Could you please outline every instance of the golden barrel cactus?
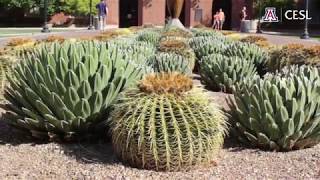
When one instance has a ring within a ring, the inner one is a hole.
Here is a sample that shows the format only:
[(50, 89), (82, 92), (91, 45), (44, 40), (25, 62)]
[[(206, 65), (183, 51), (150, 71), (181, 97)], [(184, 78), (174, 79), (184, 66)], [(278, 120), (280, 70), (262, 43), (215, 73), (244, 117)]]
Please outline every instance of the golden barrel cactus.
[(111, 122), (111, 131), (113, 144), (115, 152), (120, 159), (134, 167), (140, 168), (151, 169), (159, 171), (175, 171), (185, 169), (189, 169), (195, 165), (199, 165), (211, 162), (223, 144), (224, 134), (226, 128), (225, 117), (221, 111), (214, 105), (210, 103), (208, 99), (202, 91), (192, 87), (192, 81), (187, 76), (175, 73), (150, 74), (139, 84), (138, 88), (132, 89), (123, 93), (118, 102), (112, 115)]

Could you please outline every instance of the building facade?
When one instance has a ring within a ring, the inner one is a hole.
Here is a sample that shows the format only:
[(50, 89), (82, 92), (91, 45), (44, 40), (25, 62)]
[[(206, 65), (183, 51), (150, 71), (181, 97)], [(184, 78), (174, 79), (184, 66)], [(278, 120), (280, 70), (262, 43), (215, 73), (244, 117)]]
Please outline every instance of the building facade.
[[(107, 0), (108, 5), (109, 9), (109, 13), (107, 23), (115, 25), (119, 25), (119, 27), (141, 26), (145, 24), (164, 25), (166, 18), (170, 16), (170, 15), (166, 7), (166, 0)], [(212, 25), (212, 14), (221, 8), (222, 8), (226, 15), (225, 29), (235, 29), (239, 27), (240, 22), (240, 18), (239, 14), (243, 6), (247, 7), (249, 16), (250, 18), (252, 6), (252, 0), (185, 0), (183, 9), (180, 18), (181, 22), (187, 27), (191, 27), (201, 23), (208, 26)]]

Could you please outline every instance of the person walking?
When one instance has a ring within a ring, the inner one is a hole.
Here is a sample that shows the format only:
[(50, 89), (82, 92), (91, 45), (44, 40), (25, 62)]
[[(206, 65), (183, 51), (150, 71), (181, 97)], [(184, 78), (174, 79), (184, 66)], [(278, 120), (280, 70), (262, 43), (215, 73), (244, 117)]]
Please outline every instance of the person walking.
[(216, 14), (213, 15), (213, 24), (212, 28), (216, 30), (218, 30), (220, 26), (219, 23), (219, 13), (217, 10)]
[(100, 28), (98, 29), (104, 30), (106, 25), (106, 18), (108, 14), (108, 9), (107, 4), (105, 0), (101, 0), (100, 3), (97, 4), (96, 7), (98, 11), (99, 20)]
[(219, 28), (217, 29), (222, 30), (223, 28), (223, 27), (225, 20), (225, 14), (221, 8), (220, 7), (219, 13), (219, 17), (218, 15), (219, 19)]

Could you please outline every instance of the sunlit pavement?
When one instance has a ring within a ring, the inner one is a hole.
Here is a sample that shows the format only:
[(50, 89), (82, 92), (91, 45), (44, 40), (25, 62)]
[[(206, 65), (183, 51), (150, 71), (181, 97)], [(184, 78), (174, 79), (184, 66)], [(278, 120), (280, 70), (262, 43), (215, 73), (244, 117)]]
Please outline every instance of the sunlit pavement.
[[(57, 28), (53, 29), (51, 33), (41, 33), (41, 28), (0, 28), (0, 47), (5, 46), (8, 41), (13, 38), (20, 37), (24, 37), (33, 38), (39, 40), (44, 39), (49, 36), (53, 35), (57, 35), (62, 36), (67, 38), (84, 37), (89, 37), (94, 36), (100, 33), (100, 30), (87, 30), (87, 28)], [(251, 34), (245, 33), (239, 33), (245, 35), (258, 35), (267, 38), (269, 42), (275, 45), (283, 45), (293, 43), (297, 43), (302, 44), (306, 46), (320, 45), (320, 40), (318, 39), (312, 38), (308, 40), (304, 40), (300, 39), (298, 35), (286, 34), (282, 32), (273, 32), (269, 31), (262, 34), (249, 33)], [(11, 36), (3, 37), (5, 36), (3, 32), (7, 32), (11, 30), (14, 32), (20, 32), (15, 35), (11, 33)], [(109, 25), (111, 26), (107, 26), (105, 30), (118, 28), (115, 26)], [(24, 31), (26, 33), (20, 33)]]

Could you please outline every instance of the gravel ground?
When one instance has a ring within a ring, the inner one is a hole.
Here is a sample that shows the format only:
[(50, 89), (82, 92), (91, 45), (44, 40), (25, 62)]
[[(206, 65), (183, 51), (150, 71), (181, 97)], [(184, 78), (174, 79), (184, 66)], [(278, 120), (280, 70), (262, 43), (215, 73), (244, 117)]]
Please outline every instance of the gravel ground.
[[(63, 144), (35, 142), (0, 122), (0, 179), (154, 179), (240, 179), (320, 179), (320, 145), (313, 148), (303, 150), (284, 153), (272, 152), (267, 152), (255, 149), (245, 149), (227, 140), (224, 147), (217, 160), (209, 166), (196, 169), (186, 172), (172, 172), (168, 173), (151, 171), (136, 169), (123, 164), (113, 155), (110, 143), (104, 142), (93, 144), (85, 143)], [(226, 107), (225, 94), (210, 92), (211, 96), (215, 97), (215, 102)]]

